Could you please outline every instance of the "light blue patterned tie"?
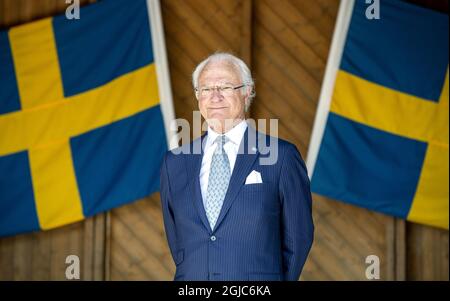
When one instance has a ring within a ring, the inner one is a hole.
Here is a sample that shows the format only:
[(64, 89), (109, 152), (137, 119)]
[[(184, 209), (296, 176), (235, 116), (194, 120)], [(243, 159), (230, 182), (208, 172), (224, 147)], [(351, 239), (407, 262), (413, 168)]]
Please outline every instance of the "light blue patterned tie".
[(216, 138), (217, 147), (212, 158), (208, 183), (207, 191), (206, 212), (208, 220), (213, 230), (219, 215), (228, 187), (231, 174), (229, 160), (227, 155), (223, 148), (224, 144), (229, 141), (225, 135), (221, 135)]

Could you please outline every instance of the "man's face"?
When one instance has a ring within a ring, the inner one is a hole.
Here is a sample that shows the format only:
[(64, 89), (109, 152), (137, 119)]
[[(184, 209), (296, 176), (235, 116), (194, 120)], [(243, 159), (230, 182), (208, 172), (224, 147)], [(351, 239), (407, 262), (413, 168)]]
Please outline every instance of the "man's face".
[[(215, 89), (210, 96), (205, 97), (199, 96), (199, 108), (202, 115), (206, 120), (215, 120), (207, 123), (214, 129), (220, 131), (229, 130), (224, 128), (225, 120), (231, 120), (236, 121), (245, 119), (245, 100), (247, 96), (242, 94), (242, 88), (234, 90), (230, 95), (224, 95)], [(242, 84), (239, 74), (232, 64), (225, 61), (220, 61), (218, 62), (212, 62), (207, 65), (200, 74), (198, 83), (199, 87), (213, 87), (226, 85), (235, 87)]]

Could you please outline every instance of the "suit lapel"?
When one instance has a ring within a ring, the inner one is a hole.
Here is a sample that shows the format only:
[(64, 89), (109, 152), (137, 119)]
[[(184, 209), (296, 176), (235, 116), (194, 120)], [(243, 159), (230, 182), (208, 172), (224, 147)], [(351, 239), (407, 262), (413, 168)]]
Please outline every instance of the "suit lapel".
[[(226, 195), (223, 203), (222, 208), (215, 226), (215, 229), (217, 229), (224, 218), (245, 182), (245, 180), (250, 171), (252, 166), (259, 154), (257, 148), (256, 139), (251, 139), (258, 136), (255, 130), (249, 126), (248, 126), (241, 143), (232, 174)], [(249, 138), (249, 133), (251, 134)]]
[[(195, 205), (200, 218), (206, 229), (207, 229), (210, 234), (212, 231), (208, 221), (203, 203), (203, 200), (201, 192), (199, 177), (201, 165), (203, 154), (203, 148), (200, 144), (201, 153), (199, 154), (192, 153), (191, 155), (187, 155), (185, 158), (186, 169), (188, 176), (191, 180), (189, 182), (191, 194), (194, 199), (193, 201)], [(195, 144), (198, 143), (202, 144), (206, 135), (206, 134), (199, 139), (193, 142), (193, 150), (200, 148), (196, 148)]]

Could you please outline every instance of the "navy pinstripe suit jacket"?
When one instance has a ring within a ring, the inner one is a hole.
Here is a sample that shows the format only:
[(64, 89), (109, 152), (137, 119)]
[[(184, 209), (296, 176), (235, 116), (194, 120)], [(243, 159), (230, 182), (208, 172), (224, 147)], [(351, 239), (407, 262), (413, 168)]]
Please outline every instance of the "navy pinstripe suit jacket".
[[(305, 165), (298, 151), (294, 145), (286, 141), (261, 134), (249, 126), (244, 135), (219, 217), (213, 231), (210, 227), (203, 204), (199, 181), (202, 153), (192, 154), (192, 150), (201, 150), (201, 143), (206, 135), (181, 148), (184, 154), (173, 154), (177, 151), (167, 152), (161, 168), (161, 198), (165, 229), (172, 256), (176, 265), (175, 280), (298, 280), (312, 244), (314, 228), (312, 218), (310, 185)], [(263, 165), (259, 159), (263, 158), (262, 144), (278, 143), (278, 158), (274, 165)], [(260, 172), (263, 184), (245, 184), (246, 177), (253, 170)], [(257, 139), (249, 139), (249, 133), (256, 133)]]

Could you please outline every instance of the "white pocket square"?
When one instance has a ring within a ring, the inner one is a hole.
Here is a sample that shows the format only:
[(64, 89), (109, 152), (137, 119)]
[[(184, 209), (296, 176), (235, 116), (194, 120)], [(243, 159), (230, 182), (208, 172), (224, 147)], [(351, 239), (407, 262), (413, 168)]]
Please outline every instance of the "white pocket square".
[(256, 184), (263, 183), (262, 180), (261, 173), (254, 170), (247, 176), (245, 183), (246, 185), (249, 184)]

